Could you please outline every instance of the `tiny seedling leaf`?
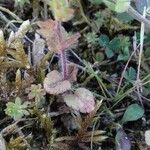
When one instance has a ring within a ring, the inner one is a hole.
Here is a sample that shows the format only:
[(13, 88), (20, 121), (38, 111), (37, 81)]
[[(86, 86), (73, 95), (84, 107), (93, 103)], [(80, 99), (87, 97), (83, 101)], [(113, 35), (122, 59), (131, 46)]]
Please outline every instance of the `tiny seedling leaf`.
[(86, 40), (89, 44), (93, 44), (93, 45), (97, 44), (98, 37), (97, 36), (96, 32), (88, 32), (85, 36)]
[(127, 69), (124, 75), (124, 78), (129, 81), (134, 80), (136, 77), (136, 70), (132, 67), (131, 67)]
[(29, 115), (29, 112), (25, 109), (27, 109), (28, 102), (23, 102), (25, 103), (21, 104), (22, 103), (20, 98), (18, 96), (15, 100), (15, 103), (11, 102), (9, 102), (6, 104), (7, 108), (5, 109), (5, 113), (11, 117), (15, 119), (13, 120), (17, 120), (20, 119), (25, 115)]
[(35, 103), (37, 107), (41, 107), (45, 99), (44, 96), (46, 93), (44, 89), (42, 88), (41, 84), (35, 85), (36, 84), (32, 84), (30, 89), (26, 89), (31, 91), (28, 93), (28, 95), (29, 99), (33, 99), (34, 98), (35, 99)]
[(144, 109), (140, 106), (137, 104), (133, 104), (129, 106), (128, 107), (125, 112), (121, 121), (122, 125), (123, 124), (130, 121), (135, 121), (139, 119), (143, 116), (144, 112)]

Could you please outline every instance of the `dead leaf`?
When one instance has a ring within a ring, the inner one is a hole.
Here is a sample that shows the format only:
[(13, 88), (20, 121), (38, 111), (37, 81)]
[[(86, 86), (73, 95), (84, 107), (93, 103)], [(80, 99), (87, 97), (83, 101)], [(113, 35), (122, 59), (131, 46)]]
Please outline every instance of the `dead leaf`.
[(3, 55), (5, 52), (5, 44), (4, 35), (2, 30), (0, 30), (0, 56), (4, 56)]
[(12, 56), (8, 59), (12, 61), (10, 61), (5, 65), (11, 65), (11, 63), (16, 65), (18, 67), (23, 67), (30, 68), (29, 61), (28, 62), (28, 57), (24, 50), (23, 39), (25, 35), (28, 31), (30, 28), (30, 24), (29, 20), (25, 21), (24, 21), (19, 28), (17, 32), (11, 32), (9, 38), (7, 42), (7, 51), (8, 55), (10, 55)]
[(145, 141), (148, 146), (150, 146), (150, 130), (147, 130), (145, 133)]
[(19, 68), (16, 73), (15, 84), (16, 87), (16, 91), (19, 91), (21, 87), (22, 83), (21, 76), (21, 72)]
[(74, 118), (70, 115), (65, 115), (61, 117), (61, 120), (66, 128), (69, 130), (67, 131), (71, 130), (69, 131), (74, 130), (80, 129), (79, 128), (79, 127)]
[(33, 61), (33, 65), (36, 66), (40, 64), (41, 60), (45, 54), (44, 55), (45, 41), (41, 38), (40, 37), (38, 34), (35, 34), (35, 39), (33, 43), (32, 56)]
[(23, 39), (25, 35), (29, 30), (31, 26), (29, 20), (27, 20), (23, 22), (20, 26), (17, 32), (13, 33), (15, 32), (12, 31), (9, 37), (8, 42), (7, 41), (8, 47), (11, 43), (15, 43), (15, 40), (23, 40)]
[(1, 133), (0, 135), (0, 150), (6, 150), (5, 140), (2, 135)]
[(9, 47), (11, 49), (8, 49), (7, 53), (13, 57), (15, 59), (12, 61), (16, 61), (16, 63), (17, 63), (21, 66), (19, 67), (23, 67), (30, 68), (30, 67), (27, 54), (25, 53), (23, 45), (21, 41), (20, 40), (16, 40), (12, 43), (11, 43)]
[(15, 34), (15, 38), (19, 39), (23, 39), (25, 35), (29, 30), (31, 26), (30, 23), (30, 22), (31, 21), (27, 20), (23, 22), (16, 33)]
[(71, 81), (72, 82), (77, 80), (77, 76), (78, 70), (77, 66), (73, 63), (66, 64), (68, 65), (68, 70), (69, 78), (68, 76), (69, 81)]

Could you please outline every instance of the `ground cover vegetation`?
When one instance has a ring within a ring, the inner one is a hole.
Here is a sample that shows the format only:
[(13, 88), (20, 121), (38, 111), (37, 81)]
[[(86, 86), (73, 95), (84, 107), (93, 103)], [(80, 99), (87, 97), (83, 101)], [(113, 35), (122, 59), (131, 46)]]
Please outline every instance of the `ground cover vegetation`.
[(101, 150), (145, 150), (150, 148), (150, 117), (149, 113), (150, 103), (150, 0), (0, 0), (0, 150)]

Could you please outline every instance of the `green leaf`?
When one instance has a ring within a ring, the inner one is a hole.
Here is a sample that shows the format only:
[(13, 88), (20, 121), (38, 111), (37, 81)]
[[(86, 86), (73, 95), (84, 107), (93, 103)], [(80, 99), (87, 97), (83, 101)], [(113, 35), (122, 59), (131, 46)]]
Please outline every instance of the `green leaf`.
[(147, 97), (150, 93), (150, 84), (148, 84), (143, 87), (143, 91), (142, 94)]
[(104, 58), (104, 53), (100, 52), (97, 52), (96, 55), (96, 61), (101, 62), (103, 61), (105, 57)]
[(92, 4), (97, 5), (102, 3), (104, 1), (102, 0), (89, 0)]
[(112, 58), (114, 56), (114, 52), (109, 48), (106, 48), (105, 52), (107, 57), (110, 58)]
[(130, 121), (135, 121), (141, 118), (144, 114), (144, 109), (140, 106), (137, 104), (133, 104), (129, 106), (128, 107), (125, 112), (121, 121), (122, 125), (123, 124)]
[(24, 115), (28, 115), (29, 114), (27, 110), (26, 110), (28, 103), (26, 102), (22, 104), (21, 105), (21, 100), (18, 96), (15, 100), (15, 103), (11, 102), (9, 102), (6, 104), (7, 108), (5, 109), (5, 113), (11, 117), (15, 119), (13, 120), (16, 120), (21, 119)]
[(116, 37), (112, 39), (109, 44), (109, 48), (113, 50), (114, 52), (118, 52), (118, 49), (121, 49), (121, 42), (119, 37)]
[(117, 19), (118, 19), (123, 22), (126, 23), (127, 23), (133, 20), (133, 16), (132, 18), (128, 13), (124, 12), (122, 13), (117, 13), (117, 17), (116, 15)]
[(127, 11), (130, 5), (130, 0), (118, 0), (116, 1), (115, 10), (116, 12), (121, 13)]
[(118, 60), (124, 60), (125, 61), (129, 59), (129, 51), (128, 47), (125, 47), (119, 55), (117, 59)]
[(98, 41), (100, 45), (100, 46), (105, 47), (107, 47), (109, 43), (109, 37), (107, 35), (103, 34), (99, 37)]
[(98, 41), (97, 34), (94, 32), (89, 32), (85, 35), (84, 35), (86, 39), (86, 41), (90, 44), (94, 45), (97, 44), (97, 39)]
[(124, 36), (114, 37), (110, 42), (108, 36), (106, 35), (101, 35), (98, 40), (100, 46), (104, 47), (105, 48), (106, 48), (105, 52), (108, 58), (110, 58), (114, 56), (115, 54), (119, 54), (118, 56), (118, 60), (127, 60), (129, 57), (129, 38), (128, 36)]
[(128, 47), (129, 47), (130, 43), (129, 42), (129, 37), (127, 36), (118, 36), (120, 37), (115, 37), (111, 40), (109, 44), (109, 48), (110, 48), (115, 52), (117, 53), (122, 52), (127, 53), (127, 49), (124, 49)]
[(115, 3), (110, 1), (111, 0), (103, 0), (103, 1), (108, 8), (113, 11), (115, 10)]
[(104, 24), (106, 16), (106, 13), (98, 11), (94, 14), (95, 18), (93, 21), (95, 21), (92, 23), (96, 24), (96, 25), (99, 30), (101, 26), (102, 27), (103, 23)]
[(136, 76), (136, 70), (132, 67), (131, 67), (127, 69), (124, 75), (124, 78), (129, 81), (134, 80), (135, 80)]
[(103, 1), (109, 9), (110, 9), (117, 12), (117, 13), (121, 13), (127, 11), (130, 5), (130, 1), (132, 0), (116, 0), (116, 2), (113, 2), (109, 0), (103, 0)]

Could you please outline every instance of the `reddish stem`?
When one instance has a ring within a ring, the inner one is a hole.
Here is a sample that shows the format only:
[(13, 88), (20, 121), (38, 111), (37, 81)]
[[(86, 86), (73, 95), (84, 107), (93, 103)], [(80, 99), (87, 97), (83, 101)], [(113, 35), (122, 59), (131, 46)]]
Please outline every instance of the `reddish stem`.
[[(59, 53), (60, 56), (61, 70), (63, 78), (63, 80), (66, 80), (68, 76), (68, 71), (66, 58), (65, 49), (60, 49), (60, 55)], [(63, 37), (61, 31), (61, 22), (58, 21), (57, 26), (57, 28), (59, 39), (60, 44), (61, 42), (63, 39), (62, 40)]]
[(68, 71), (66, 59), (65, 50), (61, 50), (60, 57), (61, 69), (62, 75), (64, 80), (66, 80), (68, 76)]

